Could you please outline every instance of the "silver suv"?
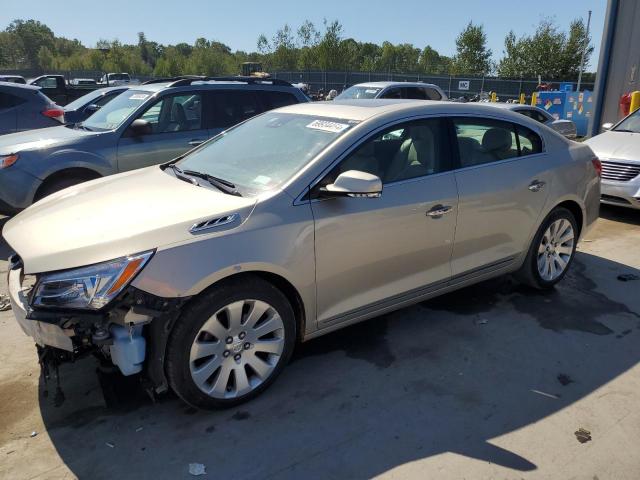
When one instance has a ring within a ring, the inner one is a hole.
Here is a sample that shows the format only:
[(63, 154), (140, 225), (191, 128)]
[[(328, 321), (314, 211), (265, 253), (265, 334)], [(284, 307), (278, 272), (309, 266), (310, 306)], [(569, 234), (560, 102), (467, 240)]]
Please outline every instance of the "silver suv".
[(549, 128), (519, 114), (485, 105), (436, 102), (403, 102), (375, 101), (305, 103), (265, 113), (225, 132), (176, 161), (85, 183), (56, 193), (25, 210), (5, 225), (3, 235), (16, 252), (9, 269), (10, 298), (17, 321), (39, 346), (40, 358), (54, 362), (94, 353), (118, 366), (125, 376), (142, 372), (159, 392), (171, 388), (189, 404), (203, 408), (235, 405), (263, 391), (283, 369), (296, 344), (348, 325), (499, 275), (513, 273), (535, 288), (551, 288), (563, 278), (571, 264), (578, 240), (597, 218), (600, 193), (599, 164), (589, 147), (567, 140)]
[(348, 88), (335, 98), (339, 100), (376, 99), (402, 99), (425, 100), (447, 100), (447, 95), (438, 85), (420, 82), (403, 82), (381, 81), (379, 82), (371, 82), (354, 85)]

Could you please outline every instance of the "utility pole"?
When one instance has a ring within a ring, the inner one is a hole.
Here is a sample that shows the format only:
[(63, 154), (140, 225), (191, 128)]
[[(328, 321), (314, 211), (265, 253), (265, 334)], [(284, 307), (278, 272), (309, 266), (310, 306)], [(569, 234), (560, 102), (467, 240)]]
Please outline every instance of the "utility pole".
[(590, 23), (592, 12), (590, 9), (588, 12), (588, 19), (586, 29), (586, 33), (583, 47), (582, 51), (581, 58), (579, 73), (576, 90), (579, 92), (580, 91), (582, 75), (584, 68), (585, 55), (589, 44), (589, 35)]

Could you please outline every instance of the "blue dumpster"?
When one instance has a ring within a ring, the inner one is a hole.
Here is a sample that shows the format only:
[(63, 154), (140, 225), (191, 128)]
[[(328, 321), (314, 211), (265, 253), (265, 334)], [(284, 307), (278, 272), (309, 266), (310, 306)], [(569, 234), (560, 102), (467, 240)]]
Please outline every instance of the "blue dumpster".
[(579, 92), (563, 91), (549, 91), (547, 92), (539, 92), (536, 103), (537, 106), (546, 110), (556, 119), (566, 119), (571, 120), (576, 124), (577, 136), (586, 136), (588, 124), (593, 111), (593, 97), (592, 92), (588, 91)]

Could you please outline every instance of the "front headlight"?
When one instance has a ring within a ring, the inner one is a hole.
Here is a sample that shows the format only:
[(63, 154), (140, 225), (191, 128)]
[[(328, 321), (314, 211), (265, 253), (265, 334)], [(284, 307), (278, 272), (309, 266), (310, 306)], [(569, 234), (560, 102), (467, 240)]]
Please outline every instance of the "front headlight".
[(126, 287), (152, 256), (154, 252), (150, 251), (90, 266), (59, 272), (41, 275), (37, 282), (31, 303), (35, 307), (53, 307), (58, 308), (98, 310), (106, 305)]

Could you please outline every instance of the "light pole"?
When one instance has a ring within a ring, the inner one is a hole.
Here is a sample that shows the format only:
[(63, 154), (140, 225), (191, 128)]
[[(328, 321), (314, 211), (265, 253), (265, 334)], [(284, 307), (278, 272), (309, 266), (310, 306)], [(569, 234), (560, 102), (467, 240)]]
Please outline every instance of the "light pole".
[(584, 68), (585, 55), (589, 44), (589, 35), (590, 23), (592, 12), (590, 9), (588, 12), (588, 18), (584, 43), (582, 51), (581, 58), (579, 73), (576, 90), (579, 92), (580, 91), (582, 75)]

